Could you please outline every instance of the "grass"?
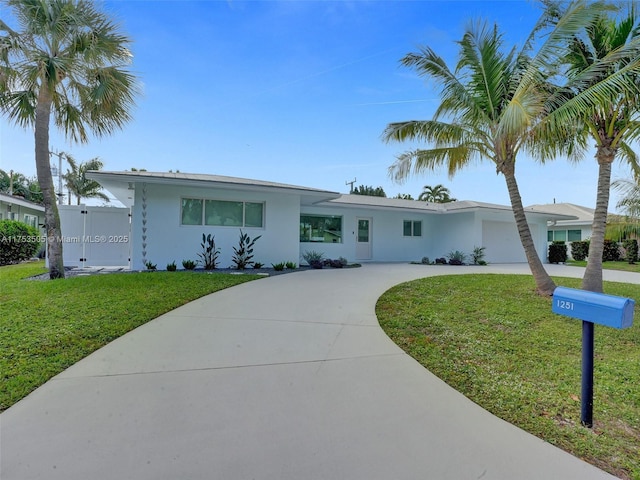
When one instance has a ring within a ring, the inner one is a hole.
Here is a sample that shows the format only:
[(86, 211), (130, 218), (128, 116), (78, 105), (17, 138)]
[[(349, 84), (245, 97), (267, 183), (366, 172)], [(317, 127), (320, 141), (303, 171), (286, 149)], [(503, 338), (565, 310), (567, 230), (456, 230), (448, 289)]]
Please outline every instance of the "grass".
[[(631, 264), (625, 261), (616, 261), (614, 262), (608, 261), (603, 263), (603, 269), (617, 270), (638, 273), (640, 273), (640, 264), (637, 263)], [(582, 267), (586, 267), (588, 261), (579, 261), (571, 260), (566, 262), (566, 265)]]
[[(382, 328), (404, 350), (432, 372), (482, 407), (513, 424), (621, 478), (640, 479), (640, 329), (637, 313), (633, 327), (624, 330), (595, 326), (594, 429), (588, 429), (580, 425), (581, 352), (581, 321), (551, 314), (551, 299), (537, 296), (530, 276), (504, 275), (457, 275), (423, 279), (400, 285), (386, 292), (379, 300), (376, 310)], [(640, 285), (605, 282), (605, 292), (640, 300)], [(580, 279), (555, 279), (559, 285), (579, 288)]]
[(204, 295), (260, 277), (255, 275), (231, 275), (219, 273), (177, 272), (131, 273), (85, 276), (53, 281), (29, 281), (21, 279), (46, 272), (42, 262), (0, 267), (0, 303), (2, 307), (0, 322), (0, 411), (9, 407), (49, 379), (94, 351), (131, 330), (175, 308)]

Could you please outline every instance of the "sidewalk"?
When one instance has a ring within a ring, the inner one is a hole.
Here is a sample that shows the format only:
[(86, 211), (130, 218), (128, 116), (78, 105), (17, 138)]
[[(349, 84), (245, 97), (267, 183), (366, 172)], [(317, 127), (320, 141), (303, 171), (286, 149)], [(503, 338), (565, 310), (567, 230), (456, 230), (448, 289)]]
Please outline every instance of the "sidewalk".
[[(490, 273), (529, 273), (526, 265), (471, 267), (374, 264), (358, 268), (299, 272), (251, 282), (212, 294), (164, 315), (103, 348), (61, 374), (0, 415), (0, 478), (4, 480), (245, 479), (274, 480), (519, 479), (607, 479), (611, 476), (489, 414), (435, 377), (393, 344), (378, 326), (374, 308), (379, 295), (395, 284), (428, 275), (477, 272)], [(582, 269), (551, 265), (551, 275), (581, 276)]]

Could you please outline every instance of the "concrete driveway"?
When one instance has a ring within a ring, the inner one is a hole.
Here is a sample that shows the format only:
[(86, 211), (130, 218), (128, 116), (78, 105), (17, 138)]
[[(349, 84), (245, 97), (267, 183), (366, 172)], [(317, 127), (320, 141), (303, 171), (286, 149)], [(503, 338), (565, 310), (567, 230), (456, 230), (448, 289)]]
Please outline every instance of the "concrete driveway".
[[(358, 269), (306, 271), (251, 282), (212, 294), (175, 310), (131, 332), (63, 372), (0, 416), (0, 476), (1, 480), (202, 479), (246, 480), (443, 479), (605, 479), (611, 476), (489, 414), (431, 374), (391, 342), (378, 325), (374, 310), (376, 301), (385, 290), (401, 282), (430, 275), (479, 272), (528, 273), (527, 265), (476, 267), (444, 267), (398, 264), (371, 264)], [(582, 269), (549, 265), (552, 275), (582, 276)], [(638, 282), (638, 275), (617, 275), (615, 279)]]

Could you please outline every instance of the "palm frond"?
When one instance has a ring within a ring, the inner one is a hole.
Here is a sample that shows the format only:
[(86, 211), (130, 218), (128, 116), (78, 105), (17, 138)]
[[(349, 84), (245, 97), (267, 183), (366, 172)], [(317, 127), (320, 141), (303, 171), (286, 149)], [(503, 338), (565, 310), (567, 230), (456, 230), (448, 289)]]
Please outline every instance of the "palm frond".
[(460, 145), (455, 147), (424, 149), (418, 149), (405, 152), (399, 155), (396, 160), (388, 169), (389, 175), (395, 182), (402, 182), (412, 175), (416, 175), (428, 171), (435, 171), (445, 166), (450, 179), (461, 169), (468, 165), (469, 161), (473, 159), (477, 152), (465, 145)]

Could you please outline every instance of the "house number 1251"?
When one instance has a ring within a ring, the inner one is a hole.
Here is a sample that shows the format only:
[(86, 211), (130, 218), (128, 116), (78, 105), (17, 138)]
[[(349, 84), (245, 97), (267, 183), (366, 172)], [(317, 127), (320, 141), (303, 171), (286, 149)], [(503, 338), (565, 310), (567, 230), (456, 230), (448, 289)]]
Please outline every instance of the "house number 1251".
[(572, 302), (567, 301), (563, 300), (558, 300), (557, 303), (557, 307), (566, 310), (574, 310), (574, 303)]

